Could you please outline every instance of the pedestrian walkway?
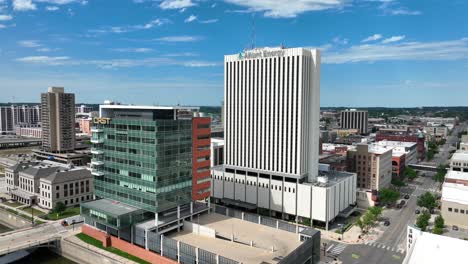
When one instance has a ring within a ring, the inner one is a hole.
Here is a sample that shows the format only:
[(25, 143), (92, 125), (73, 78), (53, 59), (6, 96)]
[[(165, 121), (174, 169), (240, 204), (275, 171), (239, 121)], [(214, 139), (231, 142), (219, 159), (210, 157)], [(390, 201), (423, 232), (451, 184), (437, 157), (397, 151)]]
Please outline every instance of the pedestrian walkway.
[(338, 256), (341, 254), (346, 247), (348, 245), (342, 244), (332, 244), (326, 250), (329, 255)]
[(373, 241), (369, 242), (366, 242), (365, 245), (371, 246), (377, 248), (383, 249), (389, 251), (396, 252), (402, 254), (406, 253), (405, 252), (405, 250), (392, 247), (388, 246), (384, 244)]

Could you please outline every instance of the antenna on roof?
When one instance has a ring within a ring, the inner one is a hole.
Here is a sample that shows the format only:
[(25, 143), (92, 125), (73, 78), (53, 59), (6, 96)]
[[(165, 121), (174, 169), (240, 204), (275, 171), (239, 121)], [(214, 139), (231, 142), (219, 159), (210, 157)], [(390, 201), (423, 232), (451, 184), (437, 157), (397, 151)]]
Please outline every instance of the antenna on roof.
[(252, 42), (251, 46), (252, 44), (251, 48), (254, 49), (255, 47), (255, 13), (252, 13)]

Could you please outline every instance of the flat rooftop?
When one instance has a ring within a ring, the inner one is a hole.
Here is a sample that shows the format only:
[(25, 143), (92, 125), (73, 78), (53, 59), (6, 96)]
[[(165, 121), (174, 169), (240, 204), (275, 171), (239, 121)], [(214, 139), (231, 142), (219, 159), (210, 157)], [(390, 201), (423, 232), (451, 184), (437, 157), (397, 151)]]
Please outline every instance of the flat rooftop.
[[(242, 243), (228, 241), (223, 239), (199, 235), (186, 230), (168, 236), (172, 238), (199, 248), (208, 250), (219, 255), (247, 264), (256, 264), (264, 262), (267, 263), (278, 263), (281, 259), (289, 254), (301, 244), (298, 234), (292, 233), (285, 231), (234, 218), (228, 217), (220, 214), (213, 213), (201, 215), (199, 218), (193, 218), (193, 223), (198, 223), (204, 227), (214, 229), (217, 235), (228, 238), (233, 234), (236, 241), (240, 241)], [(250, 241), (253, 241), (254, 246), (250, 247)], [(274, 246), (274, 251), (271, 250)]]
[(98, 199), (100, 200), (95, 200), (90, 202), (82, 203), (81, 204), (82, 206), (99, 211), (100, 212), (112, 215), (113, 216), (117, 217), (131, 213), (141, 210), (139, 208), (123, 203), (114, 200), (108, 199)]
[(453, 160), (457, 160), (468, 161), (468, 151), (458, 151), (454, 153), (451, 159)]
[(444, 182), (442, 189), (442, 200), (445, 201), (451, 202), (468, 205), (468, 186), (461, 184)]
[(449, 179), (466, 180), (468, 180), (468, 172), (455, 171), (449, 170), (444, 178)]
[(380, 141), (375, 143), (373, 143), (381, 146), (396, 147), (404, 147), (406, 148), (413, 147), (418, 144), (415, 142), (411, 142), (395, 141), (384, 140)]
[(199, 110), (200, 108), (201, 107), (189, 106), (152, 106), (132, 105), (100, 105), (100, 109), (127, 109), (148, 110)]
[(406, 264), (415, 264), (420, 263), (429, 264), (452, 263), (463, 263), (465, 258), (466, 261), (467, 255), (466, 250), (468, 247), (468, 241), (460, 239), (423, 232), (416, 240), (412, 250), (407, 255), (403, 263)]

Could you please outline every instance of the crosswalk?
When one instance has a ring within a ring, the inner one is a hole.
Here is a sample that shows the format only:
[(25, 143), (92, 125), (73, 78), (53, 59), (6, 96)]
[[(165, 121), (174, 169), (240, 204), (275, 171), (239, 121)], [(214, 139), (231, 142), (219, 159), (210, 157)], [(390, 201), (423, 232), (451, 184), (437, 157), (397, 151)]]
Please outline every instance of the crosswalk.
[(341, 254), (346, 247), (346, 245), (344, 244), (331, 244), (327, 249), (327, 253), (331, 255), (337, 256)]
[(392, 247), (389, 246), (384, 244), (373, 241), (371, 242), (366, 242), (365, 245), (371, 246), (377, 248), (383, 249), (388, 251), (392, 251), (397, 253), (404, 254), (405, 252), (405, 250)]

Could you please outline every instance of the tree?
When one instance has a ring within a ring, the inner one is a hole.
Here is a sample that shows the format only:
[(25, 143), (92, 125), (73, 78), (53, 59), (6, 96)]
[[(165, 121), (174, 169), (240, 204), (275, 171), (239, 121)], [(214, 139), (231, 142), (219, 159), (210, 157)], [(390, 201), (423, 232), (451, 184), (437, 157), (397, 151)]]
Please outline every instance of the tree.
[(441, 164), (437, 168), (437, 172), (434, 177), (434, 180), (438, 182), (443, 182), (445, 180), (445, 176), (447, 172), (447, 170), (446, 166)]
[(433, 209), (436, 205), (436, 200), (434, 196), (430, 192), (426, 192), (418, 197), (417, 204), (418, 206), (426, 208), (429, 210)]
[(443, 234), (443, 228), (436, 227), (432, 230), (433, 234), (438, 234), (439, 235)]
[(390, 204), (396, 202), (400, 196), (400, 194), (398, 191), (386, 188), (382, 188), (384, 189), (381, 189), (379, 199), (382, 204)]
[(57, 202), (54, 208), (53, 207), (53, 212), (59, 214), (65, 211), (66, 209), (66, 208), (65, 204), (61, 202)]
[(440, 215), (436, 217), (435, 220), (435, 226), (436, 228), (440, 228), (443, 229), (444, 227), (444, 220), (442, 216)]
[(406, 167), (404, 171), (404, 175), (411, 181), (415, 179), (416, 177), (417, 179), (417, 172), (413, 169), (409, 167)]
[(417, 218), (416, 225), (416, 226), (422, 230), (422, 231), (426, 231), (426, 229), (429, 224), (430, 214), (428, 212), (424, 212)]
[(379, 218), (381, 215), (383, 211), (382, 207), (374, 206), (369, 208), (368, 209), (368, 213), (372, 214), (374, 216), (375, 220)]

